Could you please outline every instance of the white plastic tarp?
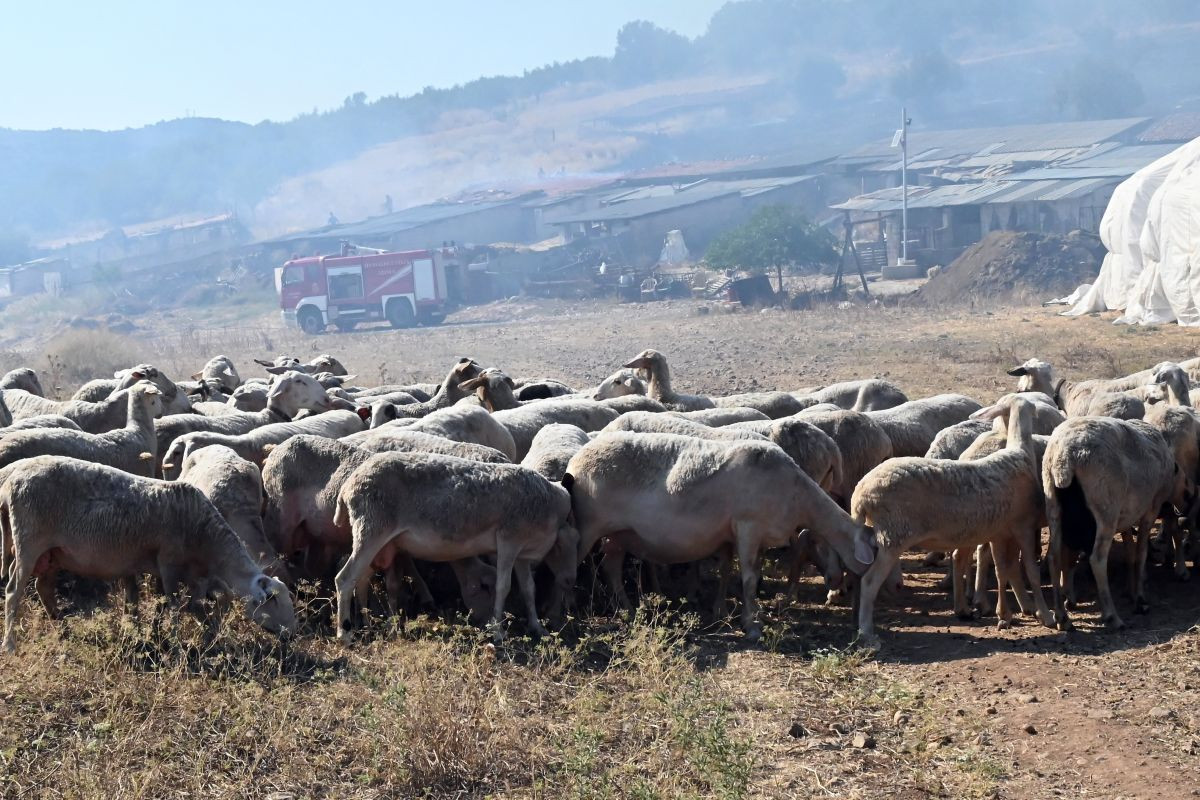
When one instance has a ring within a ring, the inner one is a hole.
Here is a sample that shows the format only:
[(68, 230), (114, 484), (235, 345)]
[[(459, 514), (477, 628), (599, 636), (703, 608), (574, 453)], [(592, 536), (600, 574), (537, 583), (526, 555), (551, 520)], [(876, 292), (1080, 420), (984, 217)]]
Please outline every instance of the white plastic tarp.
[(1159, 324), (1176, 320), (1182, 325), (1200, 326), (1200, 139), (1196, 139), (1135, 173), (1115, 189), (1101, 222), (1099, 235), (1109, 252), (1091, 289), (1063, 315), (1079, 315), (1106, 310), (1121, 310), (1125, 312), (1116, 322), (1130, 324)]

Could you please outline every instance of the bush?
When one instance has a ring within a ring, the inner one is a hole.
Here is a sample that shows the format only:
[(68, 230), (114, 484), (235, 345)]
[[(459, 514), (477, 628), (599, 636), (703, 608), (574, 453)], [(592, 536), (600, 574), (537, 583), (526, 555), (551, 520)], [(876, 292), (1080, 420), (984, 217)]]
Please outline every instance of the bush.
[(112, 332), (104, 328), (67, 330), (48, 342), (39, 359), (46, 380), (45, 388), (49, 394), (60, 397), (68, 396), (75, 388), (92, 379), (112, 377), (114, 372), (141, 362), (140, 348), (134, 340)]

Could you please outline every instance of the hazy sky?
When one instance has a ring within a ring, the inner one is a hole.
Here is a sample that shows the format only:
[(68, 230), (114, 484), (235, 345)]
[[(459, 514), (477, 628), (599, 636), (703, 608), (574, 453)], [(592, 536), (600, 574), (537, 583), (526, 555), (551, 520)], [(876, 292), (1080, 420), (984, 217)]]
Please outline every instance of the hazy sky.
[(301, 112), (338, 106), (347, 95), (363, 90), (371, 99), (386, 94), (411, 94), (428, 85), (448, 86), (484, 75), (517, 73), (552, 61), (611, 54), (619, 27), (629, 20), (646, 19), (693, 37), (703, 32), (711, 15), (725, 0), (414, 0), (379, 1), (249, 0), (155, 1), (29, 0), (4, 5), (4, 45), (0, 49), (0, 127), (38, 129), (58, 127), (116, 129), (189, 115), (257, 122), (263, 119), (286, 120)]

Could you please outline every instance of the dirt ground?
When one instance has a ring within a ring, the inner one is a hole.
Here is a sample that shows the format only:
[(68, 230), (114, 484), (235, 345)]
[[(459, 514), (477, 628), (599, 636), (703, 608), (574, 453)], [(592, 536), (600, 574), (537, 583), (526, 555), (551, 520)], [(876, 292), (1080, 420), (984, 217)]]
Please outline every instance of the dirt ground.
[[(767, 581), (764, 645), (747, 648), (736, 630), (724, 624), (687, 633), (685, 651), (706, 696), (728, 704), (728, 715), (701, 723), (745, 747), (746, 780), (705, 778), (675, 789), (662, 769), (651, 774), (654, 791), (601, 764), (632, 730), (648, 736), (665, 712), (654, 705), (623, 707), (607, 696), (623, 734), (600, 734), (592, 762), (558, 750), (561, 762), (584, 771), (585, 779), (555, 783), (568, 772), (506, 784), (465, 781), (435, 796), (541, 796), (974, 797), (1023, 798), (1058, 796), (1164, 798), (1200, 795), (1200, 712), (1189, 702), (1200, 687), (1200, 584), (1178, 582), (1164, 566), (1151, 567), (1151, 613), (1135, 617), (1117, 595), (1129, 629), (1117, 635), (1100, 630), (1090, 582), (1083, 578), (1075, 633), (1054, 633), (1025, 618), (1009, 631), (996, 630), (994, 618), (963, 622), (954, 617), (947, 593), (935, 587), (942, 573), (913, 557), (906, 561), (906, 588), (878, 611), (884, 649), (870, 659), (847, 648), (854, 633), (848, 607), (825, 607), (817, 579), (808, 579), (799, 605), (784, 604), (779, 581)], [(687, 301), (635, 306), (519, 299), (467, 310), (438, 328), (305, 336), (279, 329), (271, 319), (233, 330), (189, 329), (180, 318), (161, 320), (154, 344), (132, 344), (137, 354), (178, 376), (199, 368), (203, 354), (227, 353), (252, 376), (251, 357), (328, 352), (341, 358), (362, 383), (437, 378), (462, 354), (522, 377), (554, 376), (581, 385), (594, 384), (643, 348), (653, 346), (668, 355), (676, 389), (711, 394), (772, 388), (793, 389), (867, 376), (888, 377), (912, 396), (961, 391), (985, 402), (1013, 387), (1004, 370), (1034, 355), (1052, 362), (1068, 378), (1116, 376), (1165, 360), (1198, 355), (1196, 334), (1174, 326), (1146, 330), (1113, 325), (1104, 316), (1069, 320), (1041, 307), (966, 310), (892, 307), (726, 313), (717, 307)], [(30, 690), (33, 666), (0, 670), (0, 729), (10, 713), (25, 737), (39, 736), (38, 715), (60, 711), (52, 694)], [(54, 656), (61, 648), (49, 623), (37, 623), (25, 659)], [(724, 744), (705, 746), (706, 764), (741, 764)], [(277, 785), (302, 797), (314, 793), (313, 784), (279, 779)], [(25, 762), (0, 742), (0, 766)], [(599, 612), (583, 626), (621, 626)], [(329, 643), (305, 644), (313, 658), (331, 651)], [(557, 678), (544, 686), (547, 697), (571, 681)], [(377, 650), (352, 654), (354, 664), (365, 663)], [(289, 688), (292, 703), (306, 687), (302, 680)], [(360, 796), (394, 796), (377, 785)], [(532, 700), (529, 714), (552, 713)], [(329, 687), (314, 681), (307, 690), (326, 693)]]

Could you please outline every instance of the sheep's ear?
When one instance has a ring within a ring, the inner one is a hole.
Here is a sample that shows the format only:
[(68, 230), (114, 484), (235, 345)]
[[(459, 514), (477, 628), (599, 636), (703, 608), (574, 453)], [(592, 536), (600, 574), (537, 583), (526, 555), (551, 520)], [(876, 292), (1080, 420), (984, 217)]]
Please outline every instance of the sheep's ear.
[(254, 362), (262, 366), (267, 367), (273, 367), (275, 362), (255, 358)]
[(487, 381), (486, 376), (478, 376), (462, 382), (457, 385), (460, 390), (469, 392), (486, 385)]
[(510, 388), (516, 390), (516, 385), (514, 381), (510, 376), (504, 375), (504, 379)]
[(1009, 370), (1007, 372), (1008, 375), (1015, 377), (1023, 376), (1028, 374), (1028, 369), (1024, 366), (1019, 366)]
[(202, 380), (203, 372), (198, 372), (191, 375), (190, 378), (192, 380)]
[(982, 408), (976, 411), (969, 416), (970, 420), (987, 421), (993, 420), (1002, 415), (1007, 411), (1007, 404), (998, 404)]
[(137, 381), (143, 380), (147, 377), (143, 371), (135, 371), (130, 373), (130, 377)]
[(371, 410), (368, 406), (357, 407), (356, 411), (357, 415), (365, 422), (369, 422), (371, 415)]
[(333, 376), (340, 380), (342, 385), (346, 383), (350, 382), (357, 378), (357, 374), (349, 374), (342, 376)]
[(268, 373), (275, 375), (281, 375), (291, 370), (291, 367), (281, 366), (266, 366), (265, 369)]

